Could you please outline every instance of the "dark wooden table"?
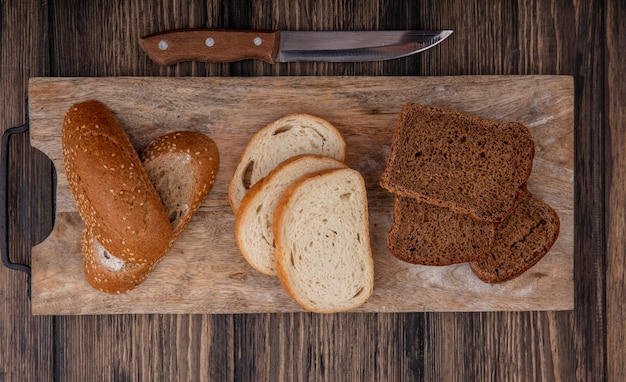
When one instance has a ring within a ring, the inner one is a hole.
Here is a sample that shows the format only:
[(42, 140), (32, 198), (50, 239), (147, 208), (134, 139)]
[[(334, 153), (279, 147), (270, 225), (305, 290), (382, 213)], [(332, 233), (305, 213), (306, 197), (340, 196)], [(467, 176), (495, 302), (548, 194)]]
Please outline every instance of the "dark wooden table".
[[(168, 380), (435, 380), (484, 381), (543, 380), (574, 381), (626, 380), (626, 280), (626, 250), (623, 235), (626, 228), (626, 114), (626, 8), (623, 1), (507, 0), (502, 2), (453, 0), (433, 1), (341, 1), (337, 0), (245, 1), (34, 1), (8, 0), (0, 3), (0, 81), (3, 101), (0, 107), (1, 130), (23, 124), (27, 119), (27, 79), (37, 76), (186, 76), (393, 75), (556, 74), (573, 75), (575, 83), (575, 307), (574, 311), (374, 314), (308, 314), (32, 316), (25, 274), (0, 268), (0, 381)], [(454, 29), (456, 33), (444, 43), (422, 54), (386, 62), (349, 64), (307, 63), (271, 65), (253, 61), (224, 64), (183, 63), (163, 69), (150, 61), (140, 49), (137, 40), (144, 34), (181, 27), (323, 30)], [(11, 172), (9, 178), (11, 259), (28, 263), (31, 247), (45, 238), (53, 226), (53, 168), (45, 156), (29, 147), (27, 136), (19, 136), (11, 141)]]

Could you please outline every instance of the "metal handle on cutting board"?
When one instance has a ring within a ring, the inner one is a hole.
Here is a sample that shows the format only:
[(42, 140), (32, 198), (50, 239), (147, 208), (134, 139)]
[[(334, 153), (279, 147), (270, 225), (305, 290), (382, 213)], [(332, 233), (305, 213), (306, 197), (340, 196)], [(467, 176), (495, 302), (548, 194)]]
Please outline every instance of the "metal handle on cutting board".
[(0, 187), (0, 241), (2, 261), (5, 267), (14, 270), (25, 272), (28, 278), (28, 295), (31, 296), (31, 269), (27, 264), (16, 263), (12, 262), (9, 255), (9, 248), (8, 231), (9, 227), (8, 204), (8, 192), (9, 187), (8, 183), (9, 163), (9, 143), (11, 135), (26, 133), (29, 129), (28, 122), (21, 126), (10, 128), (3, 133), (1, 150), (0, 171), (0, 179), (2, 182), (2, 187)]

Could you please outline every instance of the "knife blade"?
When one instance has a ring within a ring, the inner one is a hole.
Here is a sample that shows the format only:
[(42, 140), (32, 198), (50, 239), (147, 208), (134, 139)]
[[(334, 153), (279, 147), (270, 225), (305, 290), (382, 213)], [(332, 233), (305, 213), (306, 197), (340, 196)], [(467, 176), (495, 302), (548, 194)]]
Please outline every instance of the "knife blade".
[(385, 31), (265, 31), (243, 30), (193, 29), (176, 29), (149, 35), (140, 39), (140, 45), (150, 58), (158, 64), (166, 66), (185, 61), (214, 62), (230, 62), (248, 59), (259, 59), (271, 64), (279, 62), (297, 62), (312, 61), (335, 62), (356, 62), (388, 60), (403, 57), (426, 50), (438, 44), (452, 34), (452, 30), (425, 31), (411, 30)]

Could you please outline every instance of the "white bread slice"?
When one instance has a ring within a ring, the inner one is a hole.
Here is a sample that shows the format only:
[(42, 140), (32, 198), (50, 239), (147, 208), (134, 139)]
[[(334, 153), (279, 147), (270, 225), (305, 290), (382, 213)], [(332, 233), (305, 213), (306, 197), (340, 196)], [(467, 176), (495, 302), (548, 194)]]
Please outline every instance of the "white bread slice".
[(278, 166), (266, 177), (257, 183), (247, 192), (242, 201), (236, 216), (235, 231), (238, 245), (244, 257), (253, 268), (267, 275), (276, 275), (276, 271), (274, 258), (275, 246), (274, 236), (272, 230), (272, 223), (275, 209), (279, 198), (286, 189), (300, 177), (328, 169), (346, 168), (345, 163), (328, 157), (306, 154), (289, 159)]
[[(219, 159), (216, 144), (209, 138), (201, 133), (186, 131), (167, 134), (151, 142), (141, 153), (142, 163), (149, 177), (165, 207), (175, 239), (179, 236), (212, 188), (218, 167)], [(85, 278), (92, 287), (106, 293), (117, 294), (128, 292), (143, 282), (160, 259), (142, 264), (133, 264), (126, 262), (107, 249), (95, 238), (87, 227), (83, 234), (82, 244)]]
[(273, 226), (277, 249), (275, 256), (278, 277), (287, 293), (306, 309), (320, 313), (329, 313), (353, 309), (363, 304), (372, 293), (374, 284), (374, 267), (370, 244), (367, 197), (364, 180), (357, 171), (350, 169), (335, 169), (324, 171), (302, 178), (288, 188), (279, 201), (274, 218)]
[(308, 114), (290, 114), (267, 125), (255, 133), (248, 143), (236, 168), (229, 183), (229, 200), (232, 210), (236, 213), (245, 194), (255, 183), (266, 176), (279, 164), (289, 158), (303, 154), (316, 154), (330, 157), (341, 161), (345, 160), (345, 153), (346, 145), (340, 133), (334, 126), (324, 119)]

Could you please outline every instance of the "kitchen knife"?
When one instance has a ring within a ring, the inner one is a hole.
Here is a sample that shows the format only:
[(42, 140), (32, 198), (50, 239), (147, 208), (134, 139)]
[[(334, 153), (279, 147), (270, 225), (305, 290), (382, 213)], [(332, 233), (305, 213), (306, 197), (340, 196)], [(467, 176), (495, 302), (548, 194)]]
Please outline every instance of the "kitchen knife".
[(140, 45), (152, 60), (161, 65), (170, 65), (181, 61), (228, 62), (250, 59), (259, 59), (271, 64), (278, 62), (301, 62), (305, 61), (348, 62), (378, 61), (403, 57), (426, 50), (436, 45), (452, 34), (452, 30), (426, 31), (409, 30), (395, 31), (265, 31), (243, 30), (189, 29), (177, 29), (153, 34), (140, 38)]

